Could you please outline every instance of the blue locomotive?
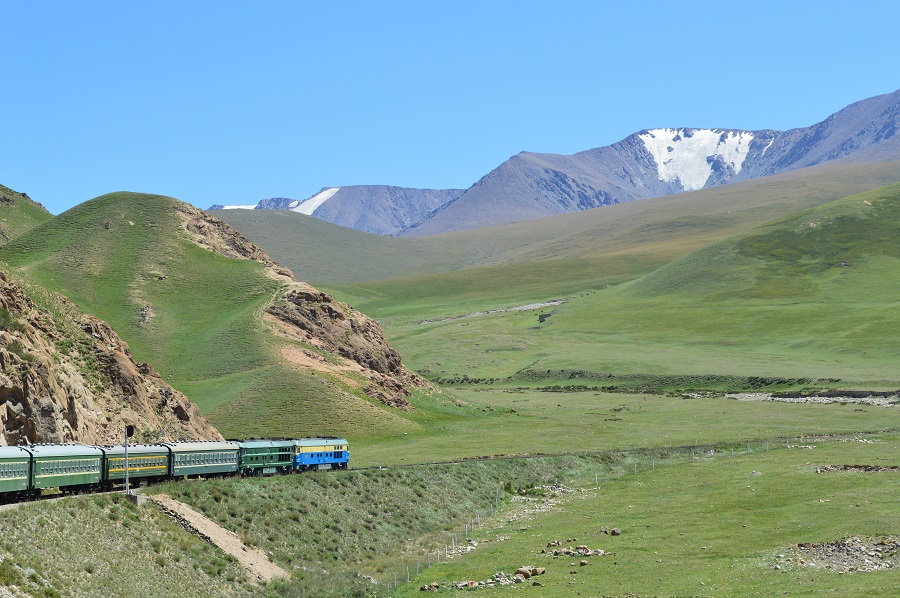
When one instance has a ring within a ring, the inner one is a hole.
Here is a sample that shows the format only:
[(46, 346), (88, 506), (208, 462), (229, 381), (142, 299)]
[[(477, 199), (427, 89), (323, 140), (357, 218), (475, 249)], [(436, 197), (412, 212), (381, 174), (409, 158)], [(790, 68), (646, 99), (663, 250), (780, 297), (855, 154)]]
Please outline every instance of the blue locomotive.
[[(314, 469), (346, 469), (349, 462), (349, 445), (345, 438), (320, 438), (210, 442), (172, 442), (149, 445), (128, 445), (127, 471), (130, 484), (135, 487), (149, 483), (175, 479), (237, 475), (262, 475), (283, 474)], [(58, 488), (63, 494), (113, 488), (124, 484), (126, 475), (125, 450), (124, 445), (100, 446), (67, 444), (0, 447), (0, 502), (39, 496), (45, 489)]]

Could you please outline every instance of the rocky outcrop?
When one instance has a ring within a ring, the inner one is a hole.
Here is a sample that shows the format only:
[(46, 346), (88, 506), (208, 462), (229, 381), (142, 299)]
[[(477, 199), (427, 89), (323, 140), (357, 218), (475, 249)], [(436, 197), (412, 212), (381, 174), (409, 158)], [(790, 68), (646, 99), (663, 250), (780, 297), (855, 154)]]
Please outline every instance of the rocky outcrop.
[(171, 387), (146, 364), (138, 364), (133, 360), (128, 346), (105, 322), (82, 313), (67, 299), (41, 291), (42, 304), (52, 306), (48, 309), (38, 308), (21, 285), (8, 273), (0, 270), (0, 444), (59, 443), (107, 444), (120, 442), (124, 426), (129, 423), (137, 428), (137, 440), (144, 442), (163, 440), (218, 440), (222, 437), (185, 396)]
[(182, 219), (183, 226), (195, 243), (210, 250), (232, 258), (248, 259), (260, 262), (267, 266), (284, 270), (289, 275), (289, 270), (280, 267), (259, 247), (244, 237), (229, 225), (223, 221), (185, 203), (179, 202), (177, 209)]
[[(305, 344), (337, 361), (346, 361), (353, 366), (336, 368), (352, 372), (366, 381), (360, 388), (366, 395), (392, 407), (407, 409), (411, 406), (407, 399), (413, 387), (434, 390), (432, 384), (403, 368), (400, 355), (386, 340), (379, 324), (374, 320), (307, 284), (296, 280), (290, 270), (279, 265), (260, 248), (223, 221), (184, 203), (178, 207), (184, 228), (198, 245), (230, 257), (253, 260), (264, 264), (273, 276), (284, 285), (281, 295), (267, 310), (281, 334)], [(318, 361), (308, 354), (304, 358), (291, 360), (295, 365), (332, 375), (337, 369), (326, 360)], [(338, 375), (342, 382), (354, 386), (346, 376)]]
[(407, 409), (411, 387), (432, 388), (428, 382), (404, 368), (399, 354), (386, 340), (378, 323), (348, 306), (334, 300), (331, 296), (303, 283), (297, 283), (267, 310), (277, 321), (282, 331), (316, 348), (353, 362), (359, 366), (361, 372), (372, 382), (362, 389), (370, 396), (387, 405)]

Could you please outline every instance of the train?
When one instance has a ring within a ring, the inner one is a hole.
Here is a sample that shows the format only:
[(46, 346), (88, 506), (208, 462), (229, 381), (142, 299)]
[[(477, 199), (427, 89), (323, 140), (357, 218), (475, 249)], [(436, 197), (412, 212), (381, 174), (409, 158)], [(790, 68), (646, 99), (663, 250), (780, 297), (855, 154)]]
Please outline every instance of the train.
[[(164, 481), (191, 478), (241, 475), (248, 476), (283, 474), (324, 469), (347, 469), (349, 462), (349, 445), (347, 439), (335, 437), (226, 441), (164, 442), (156, 444), (129, 444), (127, 448), (127, 477), (131, 487)], [(104, 446), (68, 444), (36, 444), (38, 445), (0, 447), (0, 503), (38, 497), (48, 489), (56, 489), (65, 494), (115, 489), (126, 484), (126, 445)]]

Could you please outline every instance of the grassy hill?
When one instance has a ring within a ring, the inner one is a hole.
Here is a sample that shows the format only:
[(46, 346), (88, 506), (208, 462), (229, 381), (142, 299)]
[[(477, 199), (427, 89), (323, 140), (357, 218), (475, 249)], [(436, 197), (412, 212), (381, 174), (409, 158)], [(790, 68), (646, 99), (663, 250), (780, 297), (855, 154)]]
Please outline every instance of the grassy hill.
[(0, 259), (47, 288), (67, 295), (88, 312), (105, 319), (128, 341), (137, 360), (151, 362), (168, 381), (194, 401), (225, 436), (325, 434), (363, 435), (412, 425), (336, 379), (298, 369), (282, 358), (281, 348), (290, 341), (275, 334), (260, 316), (282, 287), (258, 261), (231, 258), (195, 245), (184, 229), (179, 210), (184, 204), (172, 198), (123, 192), (106, 195), (80, 205), (40, 225), (0, 250)]
[(12, 190), (0, 184), (0, 244), (4, 243), (54, 217), (39, 204), (33, 201), (26, 195)]
[[(638, 279), (641, 267), (652, 268), (653, 264), (619, 256), (621, 268), (603, 272), (561, 268), (552, 260), (504, 268), (472, 268), (453, 273), (340, 287), (337, 292), (381, 320), (410, 365), (438, 379), (511, 377), (521, 371), (572, 370), (604, 374), (725, 375), (764, 377), (842, 378), (845, 382), (897, 386), (900, 382), (896, 340), (900, 330), (897, 247), (899, 187), (890, 186), (777, 219), (759, 227), (704, 246)], [(554, 298), (566, 299), (564, 305), (540, 310), (498, 313), (441, 321), (433, 320)], [(693, 232), (670, 250), (674, 253), (701, 239)], [(550, 315), (539, 323), (538, 314)]]
[[(519, 268), (508, 278), (536, 293), (543, 285), (552, 293), (557, 285), (570, 285), (571, 277), (584, 270), (582, 288), (598, 288), (592, 282), (609, 270), (636, 278), (695, 248), (781, 216), (867, 190), (900, 181), (900, 163), (844, 166), (828, 165), (757, 180), (668, 197), (651, 199), (515, 224), (423, 238), (392, 238), (352, 231), (296, 212), (261, 210), (225, 210), (214, 212), (263, 248), (278, 262), (291, 268), (298, 277), (318, 286), (361, 285), (389, 296), (392, 284), (382, 285), (376, 281), (414, 278), (475, 268), (487, 268), (480, 277), (489, 280), (513, 266)], [(462, 271), (455, 286), (468, 287), (475, 275)], [(441, 277), (421, 281), (424, 287)], [(509, 288), (504, 279), (499, 286)]]

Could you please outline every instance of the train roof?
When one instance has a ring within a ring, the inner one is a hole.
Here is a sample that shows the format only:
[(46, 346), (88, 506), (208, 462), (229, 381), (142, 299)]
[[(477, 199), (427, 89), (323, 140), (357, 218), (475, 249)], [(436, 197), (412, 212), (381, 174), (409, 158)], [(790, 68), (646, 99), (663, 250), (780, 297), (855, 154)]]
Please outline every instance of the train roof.
[(290, 447), (294, 446), (294, 441), (290, 440), (254, 440), (250, 441), (239, 441), (238, 443), (241, 448), (256, 448), (279, 447), (286, 446)]
[(340, 438), (329, 437), (327, 438), (305, 438), (293, 440), (292, 442), (294, 446), (326, 446), (345, 445), (349, 444), (346, 439)]
[(29, 451), (25, 448), (20, 446), (4, 446), (0, 448), (0, 459), (13, 458), (19, 458), (30, 455)]
[[(129, 444), (128, 449), (128, 455), (151, 454), (158, 454), (162, 453), (168, 455), (169, 451), (168, 447), (156, 444), (154, 445), (145, 445), (139, 444), (133, 445)], [(125, 451), (124, 445), (115, 445), (113, 446), (107, 446), (99, 447), (108, 455), (124, 455)]]
[(239, 449), (239, 443), (235, 442), (207, 441), (199, 441), (197, 442), (166, 442), (162, 444), (171, 448), (173, 452), (211, 451), (235, 451)]
[(50, 457), (99, 457), (103, 455), (103, 450), (96, 446), (80, 445), (32, 445), (26, 449), (33, 454), (35, 458)]

